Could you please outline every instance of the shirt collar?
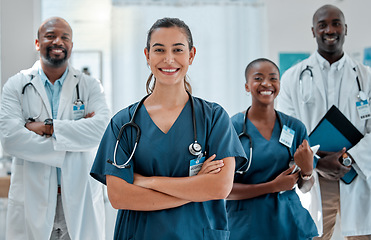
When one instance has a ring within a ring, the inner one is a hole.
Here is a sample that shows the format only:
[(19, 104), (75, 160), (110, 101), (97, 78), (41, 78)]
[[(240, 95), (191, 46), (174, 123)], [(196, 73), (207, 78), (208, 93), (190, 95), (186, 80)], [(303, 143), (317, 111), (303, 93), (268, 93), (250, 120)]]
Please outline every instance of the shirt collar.
[[(330, 63), (317, 52), (319, 51), (316, 51), (315, 54), (317, 60), (320, 66), (321, 70), (328, 69), (330, 68)], [(345, 52), (344, 54), (341, 59), (340, 59), (332, 64), (338, 71), (342, 69), (345, 63)]]
[[(52, 84), (51, 83), (46, 75), (43, 70), (41, 66), (39, 66), (38, 73), (40, 75), (42, 82), (43, 80), (44, 85), (46, 85), (48, 83)], [(60, 85), (63, 85), (63, 83), (67, 76), (69, 70), (68, 65), (65, 71), (61, 77), (62, 78), (58, 78), (60, 79), (56, 80), (56, 82), (60, 83)]]

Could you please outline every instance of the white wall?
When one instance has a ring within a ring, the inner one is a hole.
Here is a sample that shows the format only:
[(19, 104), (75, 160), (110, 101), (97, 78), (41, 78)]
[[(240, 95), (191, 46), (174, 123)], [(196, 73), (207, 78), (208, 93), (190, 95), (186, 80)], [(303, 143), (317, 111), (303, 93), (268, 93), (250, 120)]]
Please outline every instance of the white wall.
[(37, 56), (35, 51), (34, 42), (36, 35), (37, 26), (33, 23), (39, 19), (40, 19), (40, 0), (1, 0), (0, 4), (1, 6), (1, 11), (0, 15), (1, 19), (1, 39), (0, 43), (1, 53), (1, 78), (2, 86), (7, 80), (7, 79), (21, 70), (27, 68), (31, 67)]

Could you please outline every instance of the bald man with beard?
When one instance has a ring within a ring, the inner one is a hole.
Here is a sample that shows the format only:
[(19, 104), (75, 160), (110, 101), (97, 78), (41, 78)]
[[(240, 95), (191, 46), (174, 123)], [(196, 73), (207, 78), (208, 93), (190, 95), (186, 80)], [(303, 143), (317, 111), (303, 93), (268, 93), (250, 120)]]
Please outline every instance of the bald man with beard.
[(29, 69), (23, 70), (8, 80), (4, 86), (0, 116), (0, 136), (4, 151), (13, 157), (7, 216), (6, 239), (17, 240), (23, 240), (74, 239), (78, 240), (105, 239), (105, 220), (103, 190), (102, 185), (90, 177), (89, 172), (94, 159), (95, 152), (109, 120), (110, 114), (100, 81), (84, 74), (70, 66), (68, 62), (73, 47), (72, 36), (72, 29), (66, 20), (58, 17), (52, 17), (43, 22), (39, 28), (35, 42), (35, 48), (40, 54), (40, 59)]

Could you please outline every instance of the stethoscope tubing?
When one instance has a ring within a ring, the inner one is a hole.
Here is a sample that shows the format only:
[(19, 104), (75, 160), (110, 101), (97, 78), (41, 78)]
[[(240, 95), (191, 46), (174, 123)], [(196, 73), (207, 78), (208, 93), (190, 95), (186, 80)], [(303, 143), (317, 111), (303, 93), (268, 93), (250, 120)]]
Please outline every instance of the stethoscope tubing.
[[(21, 92), (22, 96), (21, 103), (21, 108), (23, 111), (23, 98), (25, 95), (26, 90), (28, 86), (32, 86), (35, 89), (43, 103), (42, 98), (40, 94), (37, 90), (32, 82), (34, 75), (31, 75), (30, 77), (30, 81), (26, 83), (23, 87)], [(74, 104), (84, 104), (82, 100), (80, 98), (79, 90), (79, 86), (77, 83), (76, 87), (76, 91), (77, 97), (75, 101), (74, 100)], [(41, 104), (39, 113), (37, 116), (33, 117), (28, 117), (27, 120), (33, 122), (41, 116), (42, 112), (43, 104), (45, 105), (45, 103), (44, 103), (42, 104)], [(73, 76), (76, 77), (76, 75)]]
[[(137, 116), (138, 111), (143, 104), (146, 99), (151, 95), (149, 94), (142, 98), (141, 100), (136, 107), (134, 111), (133, 115), (128, 123), (124, 124), (120, 129), (119, 133), (116, 139), (116, 142), (114, 151), (113, 162), (109, 159), (106, 161), (116, 167), (121, 169), (125, 168), (129, 168), (132, 166), (129, 164), (133, 157), (135, 153), (137, 146), (138, 146), (141, 134), (141, 130), (139, 126), (134, 122), (136, 114)], [(116, 159), (117, 151), (119, 144), (121, 138), (124, 131), (127, 127), (131, 127), (135, 128), (137, 132), (135, 141), (133, 149), (128, 159), (124, 164), (118, 165)], [(197, 142), (197, 133), (195, 113), (194, 106), (194, 101), (192, 96), (187, 90), (187, 94), (189, 95), (192, 112), (192, 118), (194, 137), (194, 142), (189, 146), (189, 150), (192, 155), (197, 156), (202, 153), (202, 149), (201, 145)]]
[[(312, 82), (313, 82), (313, 72), (310, 66), (308, 64), (305, 69), (303, 69), (299, 75), (299, 83), (302, 99), (304, 95), (303, 92), (303, 86), (302, 84), (303, 80), (303, 76), (305, 72), (305, 71), (309, 71), (309, 74)], [(362, 90), (360, 82), (358, 76), (357, 71), (355, 66), (353, 69), (356, 74), (356, 80), (359, 93), (359, 94), (357, 97), (362, 101), (367, 100), (367, 96)], [(303, 98), (303, 103), (307, 103), (311, 97), (311, 95), (306, 102)], [(312, 91), (312, 89), (309, 90)]]
[[(245, 174), (250, 169), (252, 161), (253, 142), (251, 137), (247, 132), (247, 128), (248, 112), (251, 107), (249, 107), (246, 111), (244, 117), (243, 131), (239, 134), (239, 138), (243, 137), (243, 136), (248, 138), (249, 140), (249, 147), (250, 151), (249, 158), (250, 156), (248, 165), (245, 170), (240, 170), (236, 171), (236, 173), (241, 174)], [(280, 117), (277, 111), (275, 109), (276, 117), (280, 126), (281, 130), (283, 129), (283, 125)], [(290, 160), (290, 161), (294, 159), (293, 158), (290, 148), (286, 146), (287, 149), (289, 154)]]

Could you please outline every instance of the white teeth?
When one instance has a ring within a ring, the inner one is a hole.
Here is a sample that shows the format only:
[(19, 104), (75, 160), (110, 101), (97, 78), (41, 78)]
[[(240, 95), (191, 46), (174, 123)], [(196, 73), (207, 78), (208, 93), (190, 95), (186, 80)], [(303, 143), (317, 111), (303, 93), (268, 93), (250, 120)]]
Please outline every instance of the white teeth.
[(274, 93), (271, 91), (261, 91), (260, 94), (263, 95), (270, 95)]
[(327, 41), (335, 41), (337, 39), (335, 37), (331, 38), (327, 38), (329, 37), (325, 38)]
[(63, 51), (59, 49), (53, 49), (53, 52), (60, 53), (64, 52)]
[(171, 73), (176, 71), (178, 69), (162, 69), (162, 71)]

